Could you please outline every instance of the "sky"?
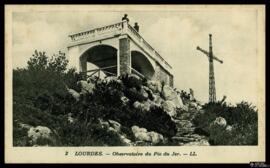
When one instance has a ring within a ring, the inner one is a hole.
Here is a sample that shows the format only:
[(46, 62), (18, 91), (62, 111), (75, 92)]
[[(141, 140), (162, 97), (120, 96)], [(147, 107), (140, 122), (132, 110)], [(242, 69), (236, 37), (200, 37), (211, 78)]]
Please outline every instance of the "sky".
[(120, 22), (123, 15), (127, 12), (131, 25), (138, 21), (140, 28), (140, 33), (145, 40), (157, 50), (160, 54), (173, 68), (174, 80), (174, 84), (177, 89), (187, 91), (192, 88), (197, 99), (203, 102), (208, 102), (208, 74), (209, 67), (207, 57), (195, 48), (198, 46), (208, 51), (209, 39), (208, 34), (212, 33), (213, 49), (213, 54), (225, 62), (222, 64), (214, 61), (217, 100), (222, 99), (223, 95), (227, 95), (227, 102), (234, 104), (243, 100), (257, 104), (258, 58), (257, 52), (258, 48), (257, 43), (258, 38), (257, 14), (256, 10), (244, 9), (208, 10), (171, 10), (162, 8), (159, 10), (139, 10), (119, 11), (111, 9), (108, 11), (77, 10), (71, 11), (32, 11), (14, 12), (12, 16), (12, 52), (13, 68), (22, 67), (26, 67), (27, 61), (36, 49), (40, 51), (45, 51), (50, 55), (56, 53), (60, 50), (67, 53), (68, 37), (70, 33), (94, 28)]

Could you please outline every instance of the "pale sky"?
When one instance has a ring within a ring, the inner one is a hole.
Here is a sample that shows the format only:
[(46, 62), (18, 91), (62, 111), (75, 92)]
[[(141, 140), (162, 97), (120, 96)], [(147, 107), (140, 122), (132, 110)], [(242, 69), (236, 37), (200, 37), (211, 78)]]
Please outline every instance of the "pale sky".
[(74, 9), (75, 12), (57, 12), (57, 10), (53, 12), (14, 12), (13, 17), (12, 28), (13, 36), (12, 40), (13, 68), (20, 67), (25, 67), (34, 50), (46, 51), (49, 55), (57, 52), (60, 50), (67, 53), (68, 35), (72, 32), (76, 32), (119, 22), (125, 12), (129, 15), (130, 23), (132, 26), (137, 21), (140, 26), (140, 33), (147, 42), (160, 53), (163, 58), (172, 65), (174, 76), (174, 84), (176, 88), (186, 90), (193, 89), (197, 99), (204, 102), (208, 102), (208, 60), (206, 56), (200, 52), (196, 50), (196, 45), (208, 51), (208, 34), (212, 32), (213, 48), (213, 53), (225, 62), (222, 64), (214, 62), (216, 84), (217, 100), (222, 99), (223, 94), (227, 96), (227, 101), (233, 104), (245, 100), (257, 104), (257, 82), (258, 78), (257, 65), (258, 58), (257, 53), (257, 35), (258, 31), (257, 22), (257, 14), (256, 10), (239, 9), (221, 10), (215, 11), (195, 10), (171, 11), (167, 9), (162, 11), (131, 11), (107, 12), (79, 11)]

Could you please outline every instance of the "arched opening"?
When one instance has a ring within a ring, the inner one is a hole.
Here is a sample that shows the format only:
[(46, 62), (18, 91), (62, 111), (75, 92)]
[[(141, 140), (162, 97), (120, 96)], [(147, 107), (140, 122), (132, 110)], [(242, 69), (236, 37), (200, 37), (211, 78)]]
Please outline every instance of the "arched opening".
[(104, 75), (108, 76), (117, 75), (117, 49), (114, 48), (114, 47), (107, 45), (98, 45), (93, 47), (92, 47), (83, 53), (80, 58), (81, 71), (83, 72), (87, 72), (90, 74), (96, 73), (98, 75)]
[(151, 63), (145, 55), (138, 51), (131, 51), (131, 58), (132, 68), (134, 69), (144, 76), (148, 79), (152, 79), (153, 76), (155, 72), (153, 67)]

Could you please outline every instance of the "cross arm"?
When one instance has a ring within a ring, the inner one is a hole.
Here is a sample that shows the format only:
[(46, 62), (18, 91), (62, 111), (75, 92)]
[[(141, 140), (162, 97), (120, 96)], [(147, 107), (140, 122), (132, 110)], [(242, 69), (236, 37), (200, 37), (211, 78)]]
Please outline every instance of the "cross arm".
[[(209, 58), (209, 52), (208, 52), (204, 50), (198, 46), (197, 45), (197, 50), (198, 50), (204, 53), (204, 55), (205, 53), (208, 58)], [(213, 59), (221, 63), (222, 65), (223, 61), (218, 58), (217, 57), (213, 55)]]

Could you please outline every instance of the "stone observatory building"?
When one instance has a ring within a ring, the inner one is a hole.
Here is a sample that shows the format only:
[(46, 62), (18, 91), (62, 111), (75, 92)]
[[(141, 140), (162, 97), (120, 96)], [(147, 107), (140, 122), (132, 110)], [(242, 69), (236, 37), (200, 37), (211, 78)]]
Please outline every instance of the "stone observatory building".
[[(137, 23), (135, 23), (134, 27), (129, 24), (129, 21), (125, 15), (120, 22), (86, 31), (76, 33), (69, 35), (70, 41), (68, 48), (68, 52), (69, 66), (74, 68), (78, 71), (89, 75), (102, 72), (107, 76), (113, 75), (118, 76), (124, 74), (135, 74), (140, 77), (144, 77), (150, 80), (155, 80), (163, 82), (172, 87), (173, 85), (173, 79), (172, 68), (158, 52), (139, 34), (139, 27)], [(87, 62), (94, 64), (98, 68), (89, 70), (87, 66)]]

